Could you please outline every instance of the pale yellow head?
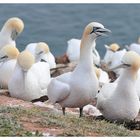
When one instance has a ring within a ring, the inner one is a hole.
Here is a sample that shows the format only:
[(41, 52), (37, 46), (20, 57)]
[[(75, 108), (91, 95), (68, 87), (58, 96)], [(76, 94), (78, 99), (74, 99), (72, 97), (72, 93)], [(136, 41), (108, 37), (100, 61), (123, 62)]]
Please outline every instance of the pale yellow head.
[[(107, 32), (111, 32), (111, 31), (105, 28), (104, 27), (101, 23), (96, 22), (92, 22), (90, 23), (85, 27), (82, 38), (81, 43), (81, 45), (84, 45), (85, 42), (91, 46), (91, 44), (92, 44), (94, 40), (96, 40), (97, 37), (101, 36), (105, 36)], [(82, 49), (82, 46), (81, 47)]]
[(127, 51), (122, 59), (122, 62), (127, 65), (131, 65), (129, 66), (131, 67), (133, 71), (137, 71), (140, 67), (140, 58), (139, 54), (135, 53), (137, 52), (132, 51), (128, 51), (128, 53)]
[(43, 42), (39, 42), (39, 44), (38, 42), (35, 50), (36, 54), (48, 53), (50, 50), (49, 49), (49, 45), (48, 47), (47, 43)]
[(86, 26), (84, 31), (84, 35), (87, 36), (97, 31), (95, 30), (98, 30), (98, 27), (100, 29), (104, 29), (104, 26), (101, 24), (97, 22), (92, 22), (90, 23)]
[(5, 60), (8, 59), (6, 60), (12, 59), (16, 59), (17, 58), (19, 54), (19, 50), (15, 47), (10, 44), (5, 46), (0, 50), (0, 60), (3, 61), (1, 60)]
[(117, 43), (113, 43), (107, 48), (114, 52), (118, 51), (120, 48), (120, 47)]
[(31, 68), (31, 67), (35, 62), (35, 58), (34, 57), (29, 51), (25, 50), (26, 51), (21, 52), (18, 57), (18, 59), (17, 57), (18, 63), (23, 70), (26, 71)]
[(13, 18), (8, 19), (5, 24), (4, 26), (9, 29), (12, 30), (17, 30), (15, 31), (19, 34), (22, 32), (24, 28), (24, 24), (22, 20), (21, 19), (17, 17), (13, 17)]

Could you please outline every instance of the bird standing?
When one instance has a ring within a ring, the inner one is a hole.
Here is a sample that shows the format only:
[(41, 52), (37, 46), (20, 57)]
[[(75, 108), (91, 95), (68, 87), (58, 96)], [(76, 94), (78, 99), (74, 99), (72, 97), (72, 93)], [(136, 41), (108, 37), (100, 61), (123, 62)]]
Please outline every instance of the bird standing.
[(83, 108), (83, 107), (91, 102), (95, 97), (98, 91), (99, 84), (93, 67), (93, 62), (92, 51), (93, 43), (95, 46), (95, 41), (99, 36), (106, 35), (104, 34), (111, 31), (107, 29), (101, 24), (96, 22), (92, 22), (86, 26), (84, 31), (83, 34), (81, 42), (80, 57), (78, 64), (74, 70), (73, 72), (69, 72), (61, 75), (51, 80), (51, 81), (48, 87), (48, 94), (49, 100), (53, 103), (58, 103), (62, 106), (63, 114), (65, 114), (65, 108), (67, 107), (76, 108), (80, 108), (80, 117), (82, 116)]

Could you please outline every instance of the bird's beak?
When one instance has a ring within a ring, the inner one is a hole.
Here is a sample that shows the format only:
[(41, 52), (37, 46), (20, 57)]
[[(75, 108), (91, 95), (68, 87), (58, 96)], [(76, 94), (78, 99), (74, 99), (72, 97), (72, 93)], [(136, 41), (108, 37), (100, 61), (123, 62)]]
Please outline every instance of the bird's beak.
[(101, 28), (96, 30), (96, 34), (98, 34), (100, 36), (107, 36), (106, 32), (107, 33), (111, 33), (111, 30), (110, 30), (106, 28)]
[(132, 65), (128, 64), (121, 62), (122, 63), (118, 65), (113, 68), (110, 68), (110, 72), (111, 71), (121, 68), (126, 68), (131, 66)]
[(6, 59), (7, 61), (8, 56), (5, 55), (5, 56), (0, 57), (0, 63), (5, 61)]
[(13, 41), (16, 40), (17, 36), (18, 36), (18, 32), (15, 30), (13, 30), (11, 34), (11, 37)]

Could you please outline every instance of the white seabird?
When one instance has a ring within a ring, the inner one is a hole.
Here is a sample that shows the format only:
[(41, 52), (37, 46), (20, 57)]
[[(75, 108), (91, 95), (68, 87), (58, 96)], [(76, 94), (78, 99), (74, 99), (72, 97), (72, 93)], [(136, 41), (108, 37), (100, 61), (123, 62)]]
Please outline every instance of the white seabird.
[(128, 45), (125, 46), (127, 50), (132, 51), (134, 51), (140, 55), (140, 36), (137, 41), (137, 43), (131, 43), (128, 47)]
[(53, 103), (58, 103), (62, 106), (63, 114), (65, 114), (65, 109), (66, 107), (75, 108), (80, 108), (80, 116), (82, 116), (82, 111), (84, 106), (90, 103), (95, 97), (98, 91), (99, 83), (93, 67), (93, 62), (92, 51), (93, 43), (95, 46), (95, 40), (100, 36), (105, 35), (106, 32), (110, 32), (109, 30), (104, 28), (105, 27), (101, 24), (96, 22), (92, 22), (86, 26), (82, 37), (80, 51), (80, 58), (77, 66), (76, 67), (73, 72), (69, 72), (61, 75), (51, 80), (51, 81), (48, 87), (48, 94), (49, 100)]
[[(103, 60), (101, 60), (101, 68), (106, 71), (109, 71), (107, 70), (111, 69), (117, 65), (120, 64), (122, 58), (126, 52), (126, 49), (119, 50), (120, 46), (118, 44), (114, 43), (109, 46), (105, 45), (105, 46), (107, 50)], [(121, 73), (121, 69), (122, 68), (113, 70), (116, 74), (117, 78)]]
[(2, 28), (0, 32), (0, 49), (4, 46), (8, 44), (10, 44), (16, 47), (16, 43), (15, 41), (18, 35), (22, 32), (24, 28), (24, 24), (22, 20), (20, 18), (14, 17), (9, 19), (8, 19)]
[(107, 72), (104, 71), (100, 68), (98, 68), (94, 66), (96, 75), (99, 81), (99, 87), (100, 85), (99, 89), (100, 88), (105, 84), (110, 82), (109, 76)]
[(8, 88), (11, 96), (14, 97), (25, 100), (30, 101), (47, 95), (47, 87), (50, 81), (50, 73), (49, 64), (44, 62), (40, 62), (34, 63), (35, 61), (34, 57), (31, 53), (26, 50), (20, 53), (17, 59), (17, 63), (15, 69), (11, 78), (8, 84)]
[(12, 46), (14, 45), (7, 45), (3, 47), (2, 48), (0, 51), (0, 88), (4, 89), (8, 89), (8, 83), (11, 77), (15, 67), (17, 60), (17, 59), (19, 52), (17, 48), (15, 47)]
[(56, 68), (56, 65), (55, 58), (52, 53), (51, 53), (48, 45), (44, 42), (41, 42), (37, 43), (31, 43), (26, 46), (25, 50), (27, 50), (31, 52), (32, 54), (33, 55), (34, 55), (36, 63), (37, 62), (42, 61), (46, 62), (45, 61), (49, 63), (50, 69), (55, 68)]
[(106, 119), (113, 121), (127, 121), (135, 119), (139, 112), (140, 106), (140, 104), (138, 96), (136, 91), (135, 84), (137, 77), (137, 73), (140, 66), (140, 56), (136, 53), (132, 51), (128, 51), (130, 52), (126, 52), (126, 53), (122, 59), (121, 64), (115, 68), (123, 67), (123, 70), (117, 82), (105, 84), (100, 91), (97, 96), (97, 107)]
[(109, 46), (105, 44), (104, 47), (105, 45), (106, 51), (106, 52), (103, 59), (101, 61), (101, 67), (106, 67), (104, 65), (108, 64), (111, 60), (113, 54), (120, 49), (120, 46), (118, 44), (114, 43), (110, 44)]

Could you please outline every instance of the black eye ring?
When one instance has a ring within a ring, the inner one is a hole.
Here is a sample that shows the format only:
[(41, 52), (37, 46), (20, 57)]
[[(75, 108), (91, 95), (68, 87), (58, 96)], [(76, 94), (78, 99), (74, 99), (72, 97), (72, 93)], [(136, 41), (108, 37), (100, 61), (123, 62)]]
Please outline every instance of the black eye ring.
[(93, 29), (91, 33), (90, 34), (94, 33), (99, 29), (101, 28), (99, 27), (93, 27)]
[(40, 52), (36, 54), (39, 55), (43, 53), (43, 51), (40, 51)]

